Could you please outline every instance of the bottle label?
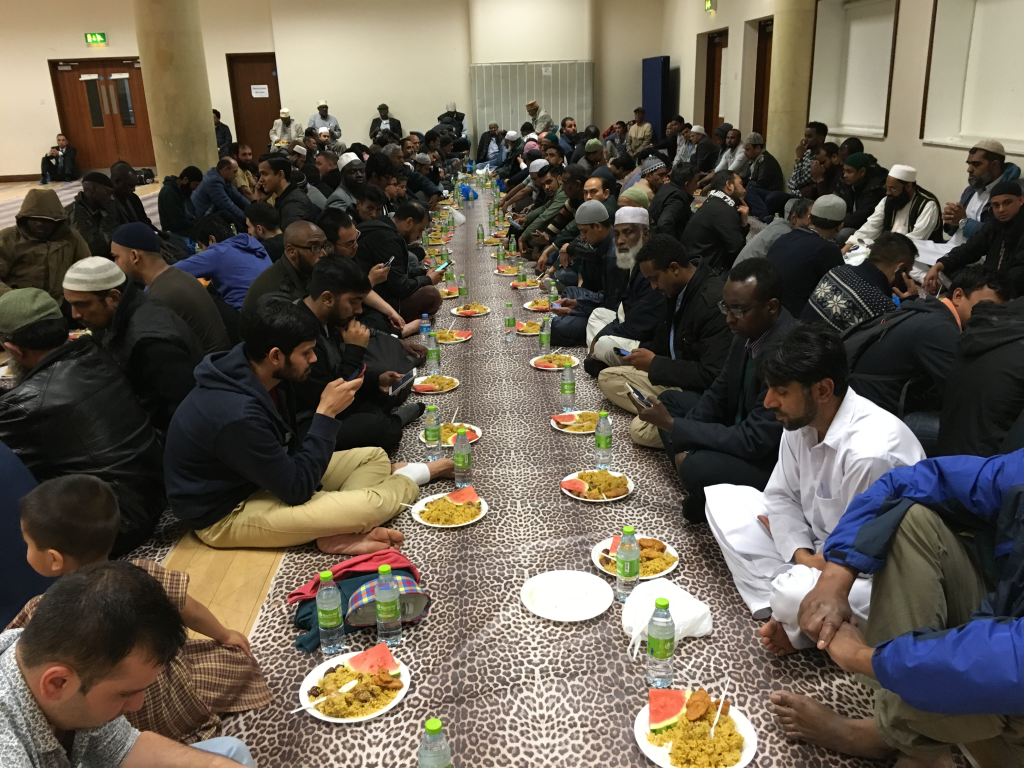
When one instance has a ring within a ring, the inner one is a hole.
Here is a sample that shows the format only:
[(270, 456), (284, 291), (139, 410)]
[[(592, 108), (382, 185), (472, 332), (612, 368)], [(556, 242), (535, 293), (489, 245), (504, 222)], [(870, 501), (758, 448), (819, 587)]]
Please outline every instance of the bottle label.
[(340, 606), (332, 609), (323, 609), (318, 607), (317, 611), (318, 617), (318, 623), (320, 628), (329, 629), (340, 626), (342, 622)]
[(427, 349), (427, 360), (433, 360), (440, 361), (440, 348), (436, 349)]
[(595, 438), (596, 447), (599, 449), (612, 449), (612, 435), (596, 435)]
[(515, 317), (505, 318), (505, 325), (506, 329), (513, 329), (515, 326)]
[(630, 560), (620, 556), (616, 558), (617, 568), (617, 576), (626, 579), (639, 576), (639, 559)]
[(550, 346), (550, 333), (543, 333), (543, 332), (539, 334), (539, 341), (540, 345), (545, 345)]
[(675, 638), (658, 639), (648, 636), (648, 641), (647, 645), (648, 655), (656, 659), (663, 660), (670, 659), (674, 651), (675, 643)]
[(424, 431), (425, 433), (424, 438), (429, 443), (436, 443), (440, 441), (440, 426), (435, 427), (426, 427)]
[(376, 616), (377, 620), (386, 622), (396, 620), (400, 618), (399, 600), (397, 599), (385, 602), (380, 601), (376, 601)]
[(459, 287), (458, 295), (461, 296), (468, 296), (468, 287), (464, 286), (463, 287)]
[(471, 453), (456, 453), (453, 457), (454, 464), (456, 468), (465, 469), (471, 468), (472, 460)]
[(561, 394), (575, 394), (575, 382), (561, 382)]

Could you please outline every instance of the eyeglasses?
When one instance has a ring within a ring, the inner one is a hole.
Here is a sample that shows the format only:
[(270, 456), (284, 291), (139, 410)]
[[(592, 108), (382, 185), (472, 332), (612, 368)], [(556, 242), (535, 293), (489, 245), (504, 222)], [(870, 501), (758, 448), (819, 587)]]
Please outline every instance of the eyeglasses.
[(331, 251), (331, 247), (326, 243), (314, 243), (306, 245), (299, 244), (295, 244), (295, 247), (305, 250), (307, 250), (314, 254), (319, 253), (328, 253)]
[(723, 315), (731, 314), (738, 319), (740, 319), (746, 314), (763, 305), (759, 304), (752, 307), (745, 308), (741, 307), (731, 307), (727, 305), (721, 300), (717, 302), (717, 304), (719, 309)]

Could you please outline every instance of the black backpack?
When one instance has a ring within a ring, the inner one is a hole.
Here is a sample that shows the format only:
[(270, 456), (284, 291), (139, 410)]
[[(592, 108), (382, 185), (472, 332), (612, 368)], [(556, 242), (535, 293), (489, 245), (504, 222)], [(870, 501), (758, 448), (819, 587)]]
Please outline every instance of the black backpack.
[(907, 319), (917, 314), (912, 308), (898, 308), (866, 320), (848, 329), (841, 335), (848, 359), (850, 374), (849, 379), (852, 386), (858, 381), (894, 382), (901, 385), (897, 416), (902, 420), (904, 416), (907, 394), (911, 386), (917, 382), (926, 380), (926, 377), (901, 374), (885, 375), (859, 374), (855, 372), (858, 363), (865, 352), (874, 344), (880, 340), (892, 329)]

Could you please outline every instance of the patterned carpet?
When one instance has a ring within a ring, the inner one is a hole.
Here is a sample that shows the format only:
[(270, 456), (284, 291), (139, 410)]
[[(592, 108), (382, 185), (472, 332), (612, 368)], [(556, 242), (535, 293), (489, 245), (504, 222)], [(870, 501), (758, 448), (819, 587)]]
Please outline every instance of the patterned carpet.
[[(870, 693), (816, 651), (778, 660), (763, 652), (756, 639), (756, 625), (743, 606), (710, 532), (683, 522), (676, 476), (665, 455), (630, 444), (627, 414), (613, 409), (616, 470), (626, 470), (638, 488), (623, 502), (599, 505), (577, 502), (560, 493), (557, 482), (568, 473), (589, 467), (592, 438), (555, 433), (547, 416), (557, 411), (558, 375), (531, 369), (526, 362), (536, 354), (536, 339), (520, 338), (506, 347), (502, 325), (504, 303), (512, 300), (518, 319), (527, 320), (523, 296), (509, 289), (510, 278), (493, 275), (492, 249), (476, 251), (474, 230), (486, 211), (479, 201), (452, 243), (458, 269), (470, 280), (470, 298), (493, 308), (489, 316), (455, 319), (448, 312), (454, 302), (446, 301), (439, 323), (476, 332), (469, 343), (443, 347), (442, 371), (461, 380), (455, 392), (431, 398), (447, 421), (454, 415), (485, 430), (474, 451), (474, 486), (491, 507), (488, 516), (473, 526), (447, 531), (422, 527), (405, 511), (392, 524), (406, 534), (405, 552), (420, 569), (434, 603), (426, 620), (409, 629), (395, 655), (412, 669), (410, 694), (389, 714), (359, 725), (333, 726), (301, 713), (292, 715), (302, 677), (323, 659), (296, 651), (287, 594), (337, 559), (307, 547), (287, 552), (251, 638), (276, 699), (270, 707), (227, 719), (226, 734), (244, 738), (261, 766), (411, 767), (426, 718), (441, 717), (459, 768), (581, 766), (650, 766), (633, 740), (633, 720), (647, 700), (641, 659), (630, 659), (617, 603), (596, 620), (564, 625), (535, 617), (520, 603), (519, 588), (531, 576), (557, 568), (596, 572), (589, 559), (590, 547), (628, 523), (677, 547), (682, 563), (668, 578), (710, 606), (715, 627), (711, 636), (682, 642), (676, 656), (676, 684), (705, 685), (718, 692), (727, 674), (733, 681), (730, 697), (755, 725), (760, 743), (753, 765), (763, 768), (861, 768), (885, 763), (842, 759), (821, 749), (788, 742), (768, 711), (768, 693), (782, 688), (810, 694), (844, 714), (862, 716), (870, 713)], [(609, 407), (581, 366), (577, 371), (578, 408)], [(408, 431), (396, 457), (416, 461), (424, 456), (414, 429)], [(374, 630), (349, 635), (348, 650), (362, 650), (377, 643)], [(430, 494), (454, 489), (444, 481), (428, 488)]]

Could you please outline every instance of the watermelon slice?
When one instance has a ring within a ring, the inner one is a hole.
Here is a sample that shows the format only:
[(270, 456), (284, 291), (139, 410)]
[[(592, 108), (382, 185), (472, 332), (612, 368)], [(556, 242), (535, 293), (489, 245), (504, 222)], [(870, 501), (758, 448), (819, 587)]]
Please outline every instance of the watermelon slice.
[(459, 315), (464, 316), (472, 316), (478, 314), (476, 310), (465, 310), (467, 311), (462, 311), (458, 312)]
[(393, 657), (387, 645), (383, 642), (346, 660), (344, 666), (352, 672), (368, 674), (376, 674), (381, 670), (385, 670), (394, 677), (400, 677), (400, 667), (398, 663)]
[(557, 368), (554, 364), (547, 362), (535, 362), (534, 365), (536, 368), (551, 369)]
[(431, 392), (436, 390), (438, 388), (434, 385), (426, 384), (413, 384), (413, 390), (417, 392)]
[(560, 414), (558, 415), (552, 415), (550, 418), (559, 424), (566, 425), (574, 423), (578, 420), (578, 416), (575, 414)]
[(613, 555), (617, 552), (617, 548), (621, 540), (621, 535), (617, 535), (612, 537), (611, 543), (609, 549), (609, 553)]
[(525, 327), (525, 323), (521, 322), (522, 321), (517, 321), (515, 326), (517, 331), (521, 330)]
[(687, 694), (684, 690), (656, 689), (651, 688), (649, 692), (649, 728), (652, 733), (660, 733), (676, 725), (679, 721), (680, 717), (684, 716)]
[(454, 331), (456, 338), (463, 339), (472, 337), (474, 331)]
[(472, 502), (476, 502), (481, 501), (472, 486), (468, 486), (453, 493), (447, 494), (446, 498), (454, 504), (460, 505)]
[(587, 483), (578, 479), (562, 480), (559, 486), (570, 492), (581, 493), (585, 493), (589, 487)]
[[(471, 443), (478, 439), (479, 435), (473, 431), (467, 429), (466, 434), (467, 441)], [(453, 434), (446, 442), (450, 445), (454, 445), (457, 438), (457, 434)]]

